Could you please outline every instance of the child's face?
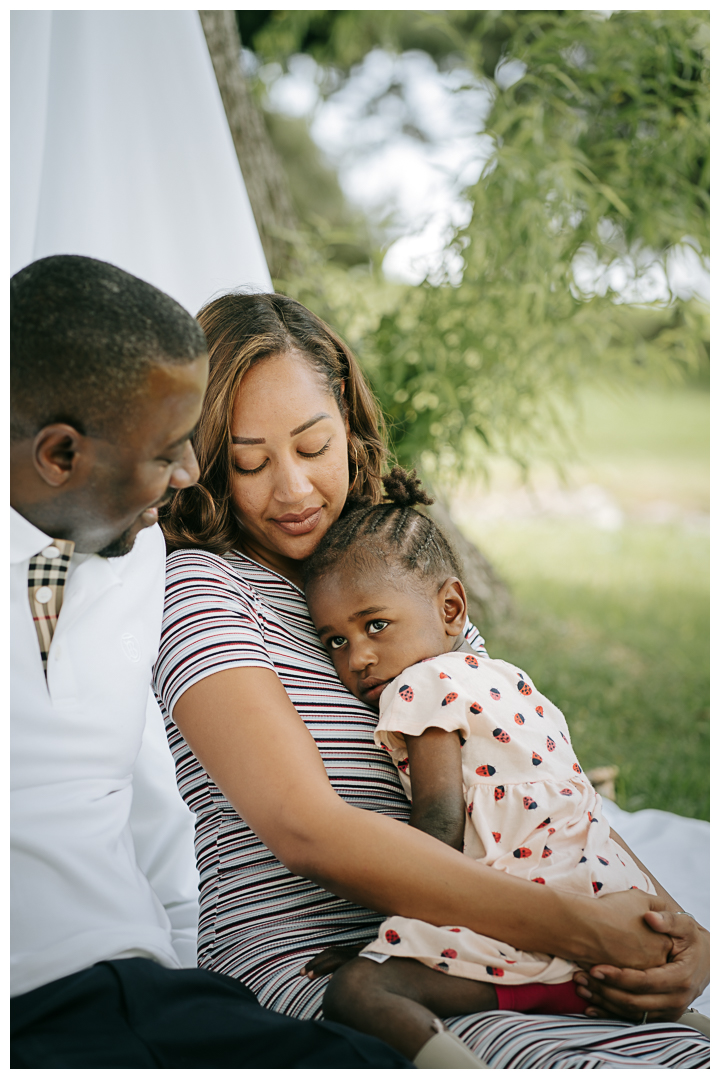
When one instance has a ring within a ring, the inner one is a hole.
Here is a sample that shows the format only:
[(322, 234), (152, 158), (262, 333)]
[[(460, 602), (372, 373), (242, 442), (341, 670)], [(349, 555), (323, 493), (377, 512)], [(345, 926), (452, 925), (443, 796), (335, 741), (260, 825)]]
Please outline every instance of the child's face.
[(465, 626), (466, 601), (462, 583), (456, 578), (449, 578), (439, 589), (398, 573), (399, 586), (390, 583), (385, 571), (365, 582), (340, 571), (311, 583), (307, 596), (311, 615), (324, 645), (329, 652), (341, 681), (354, 695), (367, 704), (376, 704), (385, 686), (407, 667), (450, 650)]

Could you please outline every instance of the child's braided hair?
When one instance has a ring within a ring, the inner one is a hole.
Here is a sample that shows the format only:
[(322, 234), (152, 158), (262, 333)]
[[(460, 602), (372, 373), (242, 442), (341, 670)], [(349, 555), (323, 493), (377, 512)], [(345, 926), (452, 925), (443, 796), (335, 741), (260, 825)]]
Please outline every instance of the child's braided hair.
[(334, 567), (350, 561), (360, 570), (376, 571), (378, 560), (426, 579), (435, 579), (439, 585), (449, 576), (461, 577), (459, 560), (440, 528), (427, 516), (414, 509), (415, 505), (431, 505), (434, 501), (424, 490), (414, 470), (410, 473), (396, 465), (382, 481), (388, 500), (375, 505), (366, 497), (350, 500), (346, 511), (329, 530), (314, 553), (309, 557), (304, 566), (305, 584), (324, 576)]

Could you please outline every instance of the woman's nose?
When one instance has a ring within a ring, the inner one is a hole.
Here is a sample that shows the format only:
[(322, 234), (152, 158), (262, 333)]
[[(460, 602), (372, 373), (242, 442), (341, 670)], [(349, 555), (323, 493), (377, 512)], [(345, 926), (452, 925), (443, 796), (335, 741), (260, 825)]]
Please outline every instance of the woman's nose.
[(314, 492), (314, 486), (306, 473), (304, 463), (290, 460), (286, 460), (278, 463), (275, 475), (275, 497), (281, 502), (290, 504), (301, 502)]

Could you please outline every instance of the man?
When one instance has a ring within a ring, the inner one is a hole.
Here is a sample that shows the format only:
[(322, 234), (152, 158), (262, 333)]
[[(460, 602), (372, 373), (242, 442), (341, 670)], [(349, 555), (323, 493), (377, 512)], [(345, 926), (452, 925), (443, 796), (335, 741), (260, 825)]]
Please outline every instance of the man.
[(197, 482), (198, 470), (190, 439), (199, 415), (209, 369), (205, 341), (197, 322), (168, 296), (117, 268), (82, 256), (55, 256), (38, 261), (16, 274), (11, 283), (11, 596), (12, 1066), (23, 1068), (169, 1068), (408, 1068), (410, 1063), (382, 1043), (338, 1025), (288, 1019), (261, 1008), (248, 989), (234, 979), (193, 968), (189, 949), (194, 911), (186, 874), (188, 816), (176, 793), (157, 780), (171, 765), (169, 749), (157, 741), (157, 711), (148, 689), (159, 637), (164, 583), (164, 545), (157, 512), (174, 490)]

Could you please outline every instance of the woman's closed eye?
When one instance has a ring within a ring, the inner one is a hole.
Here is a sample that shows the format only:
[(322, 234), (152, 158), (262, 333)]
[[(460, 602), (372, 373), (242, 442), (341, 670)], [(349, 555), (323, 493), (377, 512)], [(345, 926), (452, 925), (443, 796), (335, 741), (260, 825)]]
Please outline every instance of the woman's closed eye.
[(242, 475), (252, 475), (261, 472), (267, 464), (268, 459), (266, 458), (259, 466), (253, 469), (247, 469), (242, 467), (236, 461), (234, 465), (235, 470)]
[(298, 449), (297, 451), (300, 456), (307, 459), (312, 458), (317, 458), (326, 452), (330, 445), (331, 439), (328, 439), (319, 449), (312, 451), (307, 449), (303, 450)]
[[(298, 448), (296, 452), (302, 459), (313, 459), (322, 456), (328, 449), (332, 439), (328, 439), (318, 450), (302, 450)], [(244, 468), (236, 461), (234, 465), (236, 471), (242, 475), (252, 475), (260, 473), (266, 466), (269, 459), (266, 458), (261, 464), (254, 468)]]

